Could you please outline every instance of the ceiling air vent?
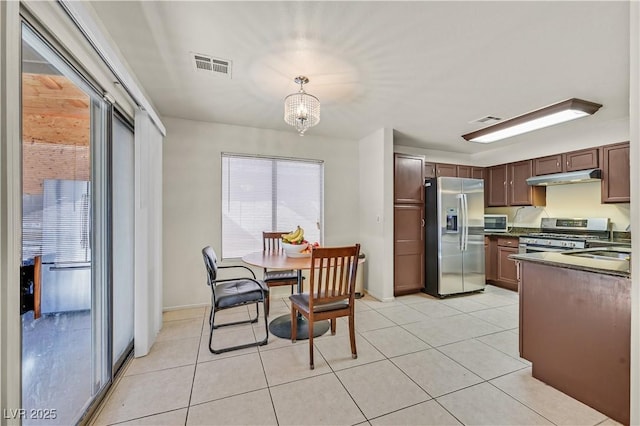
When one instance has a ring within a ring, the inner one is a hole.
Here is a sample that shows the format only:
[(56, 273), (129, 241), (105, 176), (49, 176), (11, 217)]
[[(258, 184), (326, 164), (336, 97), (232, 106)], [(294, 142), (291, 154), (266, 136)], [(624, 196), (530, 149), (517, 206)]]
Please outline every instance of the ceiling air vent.
[(197, 71), (220, 74), (224, 75), (231, 78), (231, 61), (226, 60), (205, 55), (201, 54), (194, 53), (193, 56), (195, 68)]
[(471, 124), (475, 123), (479, 123), (484, 124), (497, 122), (502, 120), (501, 118), (493, 116), (487, 116), (468, 122)]

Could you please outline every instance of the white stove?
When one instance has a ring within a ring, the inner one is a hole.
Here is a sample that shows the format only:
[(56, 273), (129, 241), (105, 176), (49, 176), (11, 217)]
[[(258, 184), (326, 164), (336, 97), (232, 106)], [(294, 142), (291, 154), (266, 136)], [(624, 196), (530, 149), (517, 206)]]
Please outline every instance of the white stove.
[(519, 253), (527, 253), (547, 251), (562, 251), (566, 250), (588, 248), (591, 241), (607, 240), (609, 236), (610, 220), (607, 218), (543, 218), (541, 221), (541, 232), (533, 233), (520, 237), (519, 242)]

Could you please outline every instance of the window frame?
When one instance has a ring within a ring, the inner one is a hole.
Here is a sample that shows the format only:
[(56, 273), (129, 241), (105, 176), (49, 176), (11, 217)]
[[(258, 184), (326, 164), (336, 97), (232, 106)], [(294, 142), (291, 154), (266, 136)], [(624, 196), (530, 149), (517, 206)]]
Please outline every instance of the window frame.
[[(221, 152), (220, 159), (220, 246), (221, 260), (238, 260), (242, 257), (235, 257), (225, 256), (224, 251), (224, 233), (223, 193), (224, 171), (223, 163), (225, 158), (232, 158), (259, 159), (275, 161), (292, 162), (318, 164), (320, 172), (319, 193), (319, 243), (323, 246), (324, 236), (324, 202), (325, 198), (324, 191), (324, 168), (325, 162), (322, 160), (293, 157), (253, 154), (226, 152)], [(272, 209), (271, 216), (272, 228), (277, 221), (277, 215), (273, 212), (277, 212), (277, 191), (272, 189)], [(272, 185), (277, 181), (272, 178)]]

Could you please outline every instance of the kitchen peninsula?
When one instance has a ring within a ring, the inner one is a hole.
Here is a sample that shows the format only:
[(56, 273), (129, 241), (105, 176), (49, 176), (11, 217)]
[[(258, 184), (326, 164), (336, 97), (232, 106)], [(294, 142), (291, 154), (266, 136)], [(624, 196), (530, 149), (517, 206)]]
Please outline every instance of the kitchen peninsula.
[(613, 419), (624, 424), (630, 424), (630, 368), (631, 286), (629, 262), (631, 248), (612, 247), (570, 251), (561, 253), (536, 253), (511, 255), (518, 263), (518, 276), (520, 292), (520, 356), (532, 362), (532, 376), (604, 413)]

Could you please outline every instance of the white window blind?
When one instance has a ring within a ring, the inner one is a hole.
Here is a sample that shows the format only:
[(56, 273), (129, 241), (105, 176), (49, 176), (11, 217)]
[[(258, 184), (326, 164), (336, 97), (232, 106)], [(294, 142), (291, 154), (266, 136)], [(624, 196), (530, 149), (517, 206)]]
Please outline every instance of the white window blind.
[(290, 232), (300, 225), (305, 231), (305, 239), (311, 243), (316, 242), (322, 243), (323, 181), (323, 163), (301, 160), (242, 156), (229, 154), (222, 154), (222, 258), (237, 258), (251, 252), (262, 250), (262, 231), (279, 231)]

